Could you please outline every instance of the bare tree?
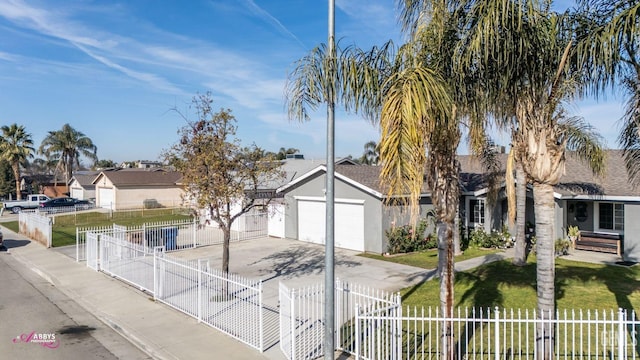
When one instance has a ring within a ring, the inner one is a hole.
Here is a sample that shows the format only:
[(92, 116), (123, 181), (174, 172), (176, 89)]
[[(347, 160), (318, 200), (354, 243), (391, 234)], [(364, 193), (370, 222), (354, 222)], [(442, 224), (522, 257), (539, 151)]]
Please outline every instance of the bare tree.
[(196, 209), (204, 209), (210, 217), (224, 232), (222, 271), (227, 273), (229, 269), (229, 249), (232, 223), (242, 215), (259, 206), (267, 207), (272, 196), (259, 196), (262, 190), (278, 187), (273, 185), (283, 178), (279, 165), (273, 158), (264, 156), (264, 151), (256, 146), (242, 147), (239, 140), (235, 136), (237, 127), (235, 118), (228, 108), (213, 112), (211, 94), (199, 94), (193, 98), (192, 107), (197, 114), (198, 120), (190, 122), (184, 114), (177, 112), (187, 121), (187, 125), (179, 130), (179, 141), (163, 154), (167, 161), (183, 174), (182, 182), (186, 192), (186, 199), (192, 202)]

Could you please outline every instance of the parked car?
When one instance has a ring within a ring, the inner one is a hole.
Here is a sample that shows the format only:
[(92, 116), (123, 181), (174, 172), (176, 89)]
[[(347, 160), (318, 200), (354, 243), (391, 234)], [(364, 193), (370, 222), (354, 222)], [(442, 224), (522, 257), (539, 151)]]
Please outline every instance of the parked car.
[(79, 200), (75, 198), (65, 197), (59, 197), (61, 198), (56, 198), (45, 201), (39, 204), (39, 208), (42, 210), (51, 210), (54, 208), (67, 208), (80, 209), (84, 210), (85, 209), (89, 209), (91, 206), (90, 202), (86, 200)]
[(0, 233), (0, 249), (3, 249), (4, 245), (3, 244), (3, 234), (1, 230)]
[(38, 207), (40, 203), (50, 200), (50, 198), (43, 194), (32, 194), (27, 196), (22, 200), (11, 200), (3, 202), (3, 206), (4, 208), (12, 211), (15, 215), (24, 209), (33, 209)]

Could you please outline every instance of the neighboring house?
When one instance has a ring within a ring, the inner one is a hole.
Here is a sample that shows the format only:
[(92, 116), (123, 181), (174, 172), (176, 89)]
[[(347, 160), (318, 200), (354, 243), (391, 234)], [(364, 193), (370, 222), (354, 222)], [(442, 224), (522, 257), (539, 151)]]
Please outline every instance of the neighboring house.
[(96, 196), (95, 184), (92, 183), (100, 173), (99, 171), (76, 171), (73, 175), (69, 183), (69, 187), (70, 197), (75, 198), (81, 200), (95, 200)]
[(96, 206), (116, 210), (139, 208), (170, 207), (181, 206), (184, 192), (179, 182), (182, 177), (180, 173), (156, 168), (148, 169), (131, 168), (133, 169), (110, 169), (102, 171), (95, 177), (92, 183), (95, 187)]
[(65, 180), (57, 178), (53, 175), (26, 175), (21, 178), (20, 186), (22, 194), (25, 195), (30, 194), (41, 193), (53, 198), (66, 196), (68, 193), (68, 189)]
[(162, 162), (145, 160), (139, 160), (136, 167), (145, 169), (149, 168), (159, 168), (163, 166)]
[[(623, 259), (630, 261), (640, 261), (640, 238), (628, 234), (640, 233), (640, 191), (630, 185), (620, 151), (610, 150), (607, 154), (606, 175), (601, 178), (594, 177), (587, 165), (570, 154), (567, 157), (565, 174), (555, 188), (556, 208), (556, 238), (565, 237), (568, 226), (575, 225), (584, 231), (621, 234), (623, 241)], [(362, 165), (337, 165), (335, 169), (335, 230), (334, 239), (337, 247), (379, 253), (386, 252), (386, 231), (394, 225), (404, 225), (409, 221), (405, 208), (385, 204), (386, 190), (381, 187), (379, 180), (379, 167)], [(290, 182), (278, 189), (282, 196), (280, 211), (284, 214), (278, 233), (283, 233), (285, 237), (316, 243), (325, 243), (325, 165), (320, 165), (301, 175), (295, 176)], [(494, 205), (489, 207), (487, 180), (479, 161), (471, 156), (460, 156), (461, 174), (459, 181), (461, 186), (460, 215), (462, 223), (468, 230), (482, 226), (486, 231), (501, 229), (507, 223), (507, 207), (504, 189), (500, 189)], [(424, 214), (432, 208), (429, 190), (424, 185), (420, 213)], [(531, 190), (528, 190), (526, 221), (535, 223)], [(507, 155), (499, 154), (498, 158), (504, 163)], [(274, 236), (270, 227), (270, 235)]]

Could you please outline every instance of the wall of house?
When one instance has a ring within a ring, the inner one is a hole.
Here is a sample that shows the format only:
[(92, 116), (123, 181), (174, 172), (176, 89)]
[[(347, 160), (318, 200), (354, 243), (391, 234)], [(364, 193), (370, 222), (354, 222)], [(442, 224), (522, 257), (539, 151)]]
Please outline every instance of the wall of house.
[(624, 209), (624, 228), (623, 247), (624, 251), (623, 258), (626, 261), (640, 262), (640, 235), (640, 222), (637, 220), (640, 219), (640, 205), (634, 204), (625, 204)]
[[(364, 247), (366, 251), (381, 253), (383, 246), (383, 232), (381, 229), (382, 205), (379, 199), (337, 178), (334, 184), (334, 190), (335, 198), (364, 200), (364, 234), (365, 242)], [(325, 196), (325, 177), (323, 173), (306, 181), (298, 186), (289, 189), (285, 195), (286, 210), (285, 229), (285, 237), (294, 239), (298, 239), (297, 216), (298, 218), (297, 209), (296, 196), (304, 196), (321, 197)]]
[(562, 200), (556, 199), (555, 201), (554, 212), (555, 220), (554, 218), (555, 224), (555, 233), (554, 240), (560, 238), (566, 238), (566, 230), (567, 228), (565, 222), (565, 211), (564, 213), (566, 202)]
[(95, 199), (96, 195), (95, 194), (95, 186), (94, 188), (90, 190), (86, 189), (80, 185), (80, 183), (75, 180), (71, 183), (70, 188), (70, 195), (71, 197), (75, 197), (80, 200), (86, 200)]
[(578, 226), (579, 229), (585, 231), (594, 231), (594, 205), (592, 201), (582, 201), (568, 200), (565, 205), (566, 215), (566, 220), (563, 225), (567, 228), (570, 226)]
[(49, 196), (50, 198), (65, 197), (67, 192), (68, 192), (68, 189), (66, 185), (61, 185), (48, 184), (44, 185), (41, 185), (41, 192), (45, 195)]
[(147, 203), (147, 208), (160, 207), (179, 207), (182, 203), (183, 190), (178, 187), (167, 187), (139, 186), (141, 187), (129, 188), (117, 188), (115, 196), (116, 210), (131, 209), (141, 209)]
[[(408, 207), (397, 205), (386, 205), (382, 204), (381, 223), (381, 241), (377, 244), (371, 244), (378, 246), (376, 247), (372, 246), (372, 250), (367, 251), (378, 253), (385, 253), (388, 249), (388, 243), (386, 235), (386, 231), (396, 226), (402, 226), (410, 224), (410, 220), (411, 215)], [(434, 208), (431, 198), (422, 198), (420, 201), (420, 207), (419, 216), (421, 219), (427, 217), (427, 212)], [(431, 220), (429, 220), (430, 224), (425, 231), (425, 236), (436, 231), (435, 226), (431, 225)]]

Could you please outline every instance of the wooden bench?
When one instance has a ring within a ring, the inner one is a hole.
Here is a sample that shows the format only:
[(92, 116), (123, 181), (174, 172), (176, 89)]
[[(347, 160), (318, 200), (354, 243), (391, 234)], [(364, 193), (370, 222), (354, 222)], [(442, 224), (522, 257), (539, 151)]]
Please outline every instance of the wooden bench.
[(586, 231), (581, 231), (576, 243), (575, 249), (596, 251), (616, 254), (620, 256), (621, 254), (621, 235), (613, 233), (602, 233)]

